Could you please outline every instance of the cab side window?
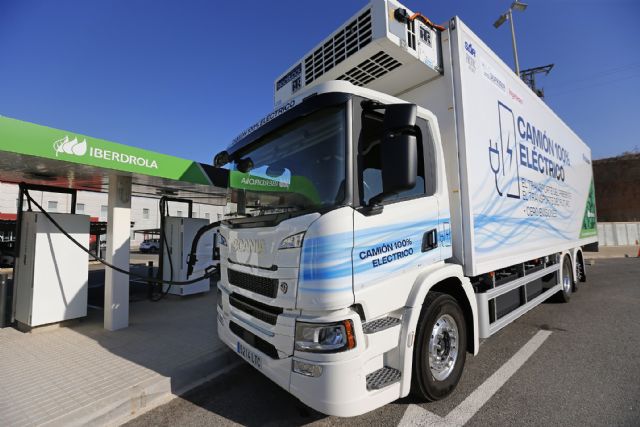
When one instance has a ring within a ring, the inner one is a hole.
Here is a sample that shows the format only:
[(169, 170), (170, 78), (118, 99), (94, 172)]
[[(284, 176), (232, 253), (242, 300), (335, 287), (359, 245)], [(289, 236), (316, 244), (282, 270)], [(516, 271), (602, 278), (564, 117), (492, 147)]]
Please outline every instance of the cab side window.
[[(383, 115), (377, 112), (365, 111), (362, 114), (362, 130), (358, 142), (358, 170), (360, 186), (360, 200), (363, 205), (368, 204), (371, 198), (382, 192), (382, 182), (380, 148), (383, 132)], [(428, 134), (427, 122), (422, 119), (417, 120), (421, 121), (416, 128), (418, 155), (418, 171), (415, 187), (385, 199), (385, 203), (433, 194), (433, 192), (426, 191), (433, 186), (428, 184), (425, 179), (425, 165), (424, 134)]]

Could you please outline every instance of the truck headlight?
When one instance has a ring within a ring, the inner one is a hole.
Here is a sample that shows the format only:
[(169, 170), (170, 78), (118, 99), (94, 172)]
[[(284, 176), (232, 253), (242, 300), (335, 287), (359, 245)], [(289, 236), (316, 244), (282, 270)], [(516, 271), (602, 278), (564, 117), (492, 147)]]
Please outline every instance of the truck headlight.
[(305, 232), (301, 232), (290, 236), (282, 240), (279, 246), (279, 249), (286, 249), (297, 248), (301, 247), (304, 238)]
[(339, 352), (355, 348), (356, 344), (353, 323), (350, 319), (339, 322), (326, 324), (297, 322), (295, 334), (295, 349), (299, 351), (322, 353), (328, 353)]

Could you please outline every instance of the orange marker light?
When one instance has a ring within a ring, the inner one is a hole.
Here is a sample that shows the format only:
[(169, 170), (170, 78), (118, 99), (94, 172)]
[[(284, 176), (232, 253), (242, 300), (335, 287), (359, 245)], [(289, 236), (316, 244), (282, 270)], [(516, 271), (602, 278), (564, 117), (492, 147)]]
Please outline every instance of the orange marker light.
[(351, 320), (344, 320), (343, 324), (345, 328), (347, 340), (347, 349), (351, 349), (355, 348), (356, 344), (354, 331), (353, 324)]

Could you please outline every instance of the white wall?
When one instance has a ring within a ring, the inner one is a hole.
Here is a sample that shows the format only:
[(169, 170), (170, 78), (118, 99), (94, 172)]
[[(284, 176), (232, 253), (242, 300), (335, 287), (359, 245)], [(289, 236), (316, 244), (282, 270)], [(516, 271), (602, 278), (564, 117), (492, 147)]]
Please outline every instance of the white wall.
[[(134, 226), (132, 230), (159, 228), (160, 223), (158, 199), (139, 197), (134, 196), (132, 200), (131, 215)], [(78, 210), (77, 212), (99, 218), (100, 221), (106, 221), (107, 194), (79, 191), (77, 195), (77, 207), (84, 205), (83, 211)], [(49, 202), (57, 202), (57, 212), (71, 212), (71, 195), (52, 193), (45, 193), (37, 191), (30, 191), (32, 196), (45, 210), (49, 210)], [(0, 182), (0, 213), (17, 213), (18, 185)], [(208, 218), (211, 222), (220, 220), (225, 211), (225, 206), (215, 206), (193, 203), (193, 216), (197, 218)], [(170, 216), (179, 216), (179, 210), (185, 218), (188, 214), (188, 205), (179, 203), (169, 203), (169, 212)], [(138, 233), (134, 236), (132, 232), (131, 241), (131, 246), (135, 248), (142, 242), (144, 236)], [(144, 214), (146, 208), (149, 215)]]
[(597, 222), (599, 246), (632, 246), (640, 244), (640, 223), (630, 222), (621, 222), (617, 223), (613, 222)]

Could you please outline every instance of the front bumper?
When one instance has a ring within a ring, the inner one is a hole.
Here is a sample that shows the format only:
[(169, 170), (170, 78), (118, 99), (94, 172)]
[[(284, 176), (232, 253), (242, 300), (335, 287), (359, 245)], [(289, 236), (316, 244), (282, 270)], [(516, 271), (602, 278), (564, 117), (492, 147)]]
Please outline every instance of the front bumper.
[[(241, 357), (277, 384), (310, 407), (325, 414), (344, 417), (361, 415), (395, 400), (401, 396), (401, 383), (398, 382), (380, 390), (367, 391), (366, 375), (382, 367), (384, 363), (384, 350), (388, 351), (397, 345), (397, 338), (389, 337), (390, 344), (371, 343), (369, 338), (364, 336), (358, 316), (350, 317), (353, 321), (357, 332), (356, 339), (357, 345), (356, 349), (340, 353), (323, 354), (296, 352), (292, 355), (280, 355), (276, 358), (271, 357), (234, 333), (230, 326), (231, 322), (238, 324), (260, 338), (260, 331), (250, 329), (250, 325), (239, 323), (232, 313), (218, 307), (218, 337)], [(299, 361), (321, 367), (322, 373), (317, 377), (311, 377), (293, 371), (293, 361)], [(270, 338), (263, 336), (266, 341)]]

